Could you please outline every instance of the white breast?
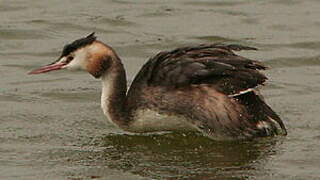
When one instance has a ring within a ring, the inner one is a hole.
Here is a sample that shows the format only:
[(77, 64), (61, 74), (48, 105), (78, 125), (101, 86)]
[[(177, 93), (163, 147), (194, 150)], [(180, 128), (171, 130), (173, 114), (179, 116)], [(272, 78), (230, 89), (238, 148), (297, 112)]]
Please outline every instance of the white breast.
[(171, 115), (161, 113), (161, 114), (153, 110), (147, 109), (142, 109), (144, 110), (139, 110), (135, 113), (133, 122), (131, 123), (129, 129), (127, 130), (134, 132), (146, 132), (165, 131), (193, 131), (197, 129), (189, 123), (183, 116)]

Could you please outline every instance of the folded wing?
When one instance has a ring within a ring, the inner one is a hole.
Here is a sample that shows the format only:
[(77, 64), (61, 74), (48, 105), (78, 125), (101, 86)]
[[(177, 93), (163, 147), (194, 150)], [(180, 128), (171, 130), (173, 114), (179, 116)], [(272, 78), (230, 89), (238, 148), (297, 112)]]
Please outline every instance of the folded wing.
[(180, 87), (188, 86), (194, 84), (210, 84), (219, 91), (227, 95), (234, 95), (255, 87), (262, 84), (266, 81), (267, 77), (258, 71), (266, 69), (267, 67), (257, 61), (248, 59), (237, 55), (232, 51), (249, 50), (257, 50), (254, 48), (245, 46), (237, 45), (210, 44), (212, 45), (203, 45), (195, 47), (186, 47), (166, 52), (161, 52), (147, 62), (136, 77), (135, 82), (145, 82), (150, 86), (157, 86)]

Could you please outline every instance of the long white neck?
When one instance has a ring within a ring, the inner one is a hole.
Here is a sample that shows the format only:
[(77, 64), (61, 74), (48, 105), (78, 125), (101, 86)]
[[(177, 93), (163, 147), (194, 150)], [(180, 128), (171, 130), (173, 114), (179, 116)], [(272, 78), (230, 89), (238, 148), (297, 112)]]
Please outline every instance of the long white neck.
[(111, 123), (116, 124), (111, 120), (110, 108), (112, 108), (112, 104), (110, 102), (111, 95), (115, 92), (113, 92), (114, 88), (114, 79), (111, 74), (104, 74), (101, 78), (102, 86), (101, 103), (101, 107), (103, 111), (103, 112), (107, 118)]
[(118, 63), (113, 65), (110, 69), (101, 76), (102, 85), (101, 106), (104, 113), (109, 121), (118, 126), (122, 128), (126, 129), (127, 123), (129, 121), (128, 114), (125, 103), (126, 99), (126, 77), (124, 69), (122, 63)]

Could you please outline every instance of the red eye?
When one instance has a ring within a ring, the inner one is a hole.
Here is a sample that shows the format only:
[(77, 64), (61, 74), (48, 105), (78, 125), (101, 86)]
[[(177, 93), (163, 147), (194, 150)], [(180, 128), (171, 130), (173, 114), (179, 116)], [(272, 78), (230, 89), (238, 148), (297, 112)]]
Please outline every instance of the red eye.
[(68, 63), (73, 60), (74, 57), (73, 56), (69, 56), (68, 58), (67, 56), (66, 63)]

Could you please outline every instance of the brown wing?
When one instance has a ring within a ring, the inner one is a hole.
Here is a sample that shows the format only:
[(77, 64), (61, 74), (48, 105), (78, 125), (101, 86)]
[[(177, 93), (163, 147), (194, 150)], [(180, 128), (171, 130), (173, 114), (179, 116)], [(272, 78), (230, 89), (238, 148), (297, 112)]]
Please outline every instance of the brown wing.
[(240, 93), (264, 83), (267, 78), (257, 70), (263, 70), (267, 68), (258, 61), (248, 59), (234, 54), (233, 51), (246, 50), (257, 50), (254, 48), (237, 45), (231, 45), (213, 44), (193, 47), (186, 47), (167, 52), (161, 52), (147, 62), (142, 68), (134, 80), (128, 93), (128, 107), (133, 110), (144, 107), (154, 109), (164, 113), (173, 113), (185, 116), (192, 125), (196, 127), (202, 132), (213, 137), (226, 136), (232, 139), (243, 138), (250, 138), (258, 136), (269, 136), (277, 134), (286, 134), (285, 128), (281, 120), (276, 114), (255, 92)]
[(248, 89), (253, 88), (265, 82), (267, 78), (257, 70), (263, 70), (267, 68), (258, 61), (248, 59), (234, 54), (233, 51), (248, 50), (256, 50), (255, 48), (237, 45), (210, 44), (212, 45), (203, 45), (192, 47), (185, 47), (166, 52), (161, 52), (147, 62), (142, 68), (134, 80), (132, 85), (136, 88), (143, 85), (154, 86), (182, 87), (194, 84), (209, 84), (219, 91), (227, 95), (232, 95)]

